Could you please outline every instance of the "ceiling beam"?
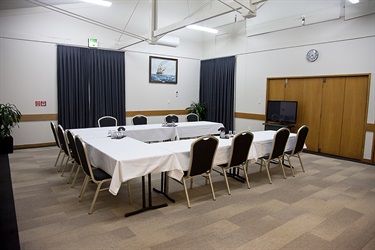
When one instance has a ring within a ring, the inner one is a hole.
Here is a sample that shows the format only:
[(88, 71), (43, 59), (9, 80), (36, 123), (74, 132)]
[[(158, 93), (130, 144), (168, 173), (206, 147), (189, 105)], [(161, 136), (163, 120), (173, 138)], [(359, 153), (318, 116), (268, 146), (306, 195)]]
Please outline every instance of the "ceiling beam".
[[(152, 16), (153, 22), (151, 33), (151, 40), (152, 40), (158, 37), (177, 30), (184, 28), (189, 25), (195, 24), (201, 22), (223, 15), (235, 11), (241, 11), (244, 17), (249, 18), (256, 16), (256, 4), (263, 2), (268, 0), (239, 0), (231, 2), (226, 3), (225, 5), (221, 5), (216, 8), (193, 16), (183, 20), (161, 28), (158, 28), (155, 24), (157, 21), (153, 18), (157, 17), (157, 0), (152, 0)], [(250, 9), (251, 15), (248, 14)]]

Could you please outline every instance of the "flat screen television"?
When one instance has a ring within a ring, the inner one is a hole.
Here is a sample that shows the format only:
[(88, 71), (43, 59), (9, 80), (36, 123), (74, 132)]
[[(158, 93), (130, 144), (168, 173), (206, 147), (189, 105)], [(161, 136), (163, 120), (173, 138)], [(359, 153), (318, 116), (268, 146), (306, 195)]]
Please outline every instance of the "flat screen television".
[(267, 121), (276, 122), (284, 124), (294, 124), (296, 123), (297, 115), (297, 110), (298, 102), (296, 101), (279, 101), (269, 100), (267, 105), (267, 109), (266, 116)]

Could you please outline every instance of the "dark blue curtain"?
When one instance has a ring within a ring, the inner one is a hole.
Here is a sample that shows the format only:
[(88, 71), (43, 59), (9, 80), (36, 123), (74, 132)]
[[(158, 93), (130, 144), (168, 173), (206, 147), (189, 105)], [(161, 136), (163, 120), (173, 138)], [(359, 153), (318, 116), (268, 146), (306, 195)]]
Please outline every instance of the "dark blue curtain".
[(234, 87), (235, 65), (235, 56), (223, 58), (206, 60), (201, 61), (200, 78), (200, 91), (199, 96), (200, 102), (205, 104), (207, 108), (207, 113), (206, 120), (210, 121), (223, 123), (227, 130), (233, 130), (234, 126)]
[(123, 52), (107, 51), (95, 49), (80, 48), (67, 46), (58, 45), (57, 52), (58, 101), (58, 123), (62, 125), (65, 129), (70, 128), (76, 128), (93, 127), (97, 126), (97, 121), (101, 116), (110, 115), (117, 118), (119, 124), (125, 124), (125, 60)]

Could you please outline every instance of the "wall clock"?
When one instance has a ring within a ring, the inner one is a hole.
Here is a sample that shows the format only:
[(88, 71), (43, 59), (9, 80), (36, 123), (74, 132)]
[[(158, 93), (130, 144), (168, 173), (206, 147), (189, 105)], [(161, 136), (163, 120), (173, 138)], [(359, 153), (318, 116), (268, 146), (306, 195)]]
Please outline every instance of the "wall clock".
[(319, 55), (318, 51), (316, 49), (312, 49), (308, 51), (306, 55), (307, 60), (311, 62), (312, 62), (316, 61)]

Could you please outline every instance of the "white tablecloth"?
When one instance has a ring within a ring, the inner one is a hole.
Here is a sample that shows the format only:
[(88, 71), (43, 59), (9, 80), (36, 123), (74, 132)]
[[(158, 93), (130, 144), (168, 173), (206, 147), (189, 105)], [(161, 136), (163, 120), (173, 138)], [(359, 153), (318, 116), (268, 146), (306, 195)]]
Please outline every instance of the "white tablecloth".
[[(127, 126), (123, 126), (125, 129), (125, 135), (134, 139), (144, 142), (153, 142), (158, 141), (171, 140), (183, 138), (195, 137), (205, 135), (217, 134), (219, 133), (218, 129), (224, 125), (220, 123), (202, 121), (197, 122), (184, 122), (176, 123), (177, 127), (163, 127), (162, 124), (133, 125)], [(108, 135), (108, 131), (113, 130), (117, 130), (120, 126), (115, 127), (110, 127), (90, 128), (76, 129), (70, 130), (75, 134), (79, 134), (84, 140), (87, 138), (102, 138)]]
[(190, 136), (199, 136), (203, 134), (209, 134), (216, 133), (218, 127), (224, 126), (220, 123), (202, 122), (193, 122), (192, 124), (182, 123), (178, 123), (178, 127), (162, 127), (161, 124), (138, 125), (134, 126), (125, 126), (127, 137), (120, 139), (111, 139), (108, 135), (108, 130), (117, 130), (118, 127), (109, 127), (78, 129), (72, 129), (71, 131), (74, 135), (78, 135), (85, 141), (91, 164), (102, 169), (112, 176), (112, 179), (109, 190), (112, 194), (116, 195), (122, 183), (133, 178), (144, 176), (150, 173), (157, 173), (167, 171), (169, 176), (176, 179), (181, 179), (183, 175), (182, 166), (177, 159), (176, 154), (160, 147), (161, 143), (147, 144), (142, 141), (158, 141), (170, 139), (174, 139), (177, 135)]
[[(189, 166), (190, 148), (191, 144), (195, 139), (178, 140), (168, 142), (147, 144), (141, 141), (149, 141), (144, 135), (153, 131), (163, 131), (156, 135), (160, 137), (168, 135), (183, 137), (199, 136), (203, 134), (212, 134), (216, 133), (216, 127), (223, 125), (214, 123), (209, 127), (209, 122), (192, 122), (191, 124), (183, 123), (177, 124), (182, 126), (163, 128), (159, 124), (147, 125), (127, 126), (126, 130), (129, 136), (121, 139), (112, 139), (107, 136), (108, 130), (115, 129), (115, 127), (80, 129), (76, 129), (70, 130), (76, 135), (80, 135), (86, 144), (91, 164), (102, 169), (112, 176), (109, 192), (116, 195), (122, 183), (128, 180), (146, 175), (152, 173), (168, 172), (169, 176), (178, 180), (182, 179), (183, 171), (187, 170)], [(249, 152), (249, 159), (254, 162), (259, 158), (269, 153), (272, 148), (273, 137), (276, 131), (259, 131), (254, 133), (254, 140)], [(214, 162), (214, 164), (222, 164), (228, 161), (230, 156), (231, 138), (229, 139), (220, 139)], [(291, 133), (287, 145), (286, 150), (292, 149), (295, 143), (296, 134)], [(190, 132), (196, 130), (196, 134)], [(155, 140), (156, 136), (151, 140)]]
[(112, 176), (112, 179), (109, 190), (112, 194), (116, 195), (122, 183), (133, 178), (144, 176), (150, 173), (158, 173), (168, 171), (169, 176), (176, 179), (180, 179), (183, 172), (179, 163), (177, 160), (176, 155), (167, 150), (154, 146), (155, 144), (147, 144), (137, 140), (127, 137), (120, 139), (112, 139), (108, 137), (102, 138), (86, 138), (85, 141), (90, 160), (92, 165), (100, 168)]
[[(256, 162), (259, 158), (268, 154), (269, 154), (272, 149), (273, 137), (276, 131), (261, 131), (257, 132), (253, 132), (254, 136), (253, 142), (249, 151), (248, 159), (252, 162)], [(190, 139), (188, 140), (183, 140), (166, 142), (157, 144), (159, 147), (172, 152), (176, 155), (181, 169), (187, 172), (190, 162), (190, 151), (191, 143), (196, 139)], [(229, 161), (232, 139), (233, 138), (227, 139), (219, 139), (219, 143), (217, 151), (215, 156), (214, 163), (216, 165), (226, 163)], [(293, 149), (296, 139), (296, 134), (291, 133), (288, 140), (286, 147), (286, 151)]]

